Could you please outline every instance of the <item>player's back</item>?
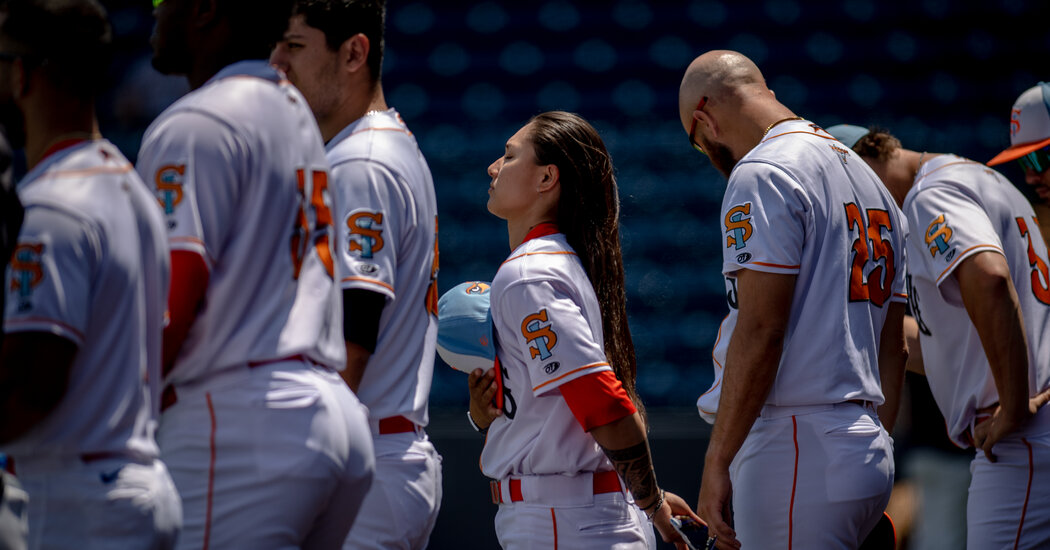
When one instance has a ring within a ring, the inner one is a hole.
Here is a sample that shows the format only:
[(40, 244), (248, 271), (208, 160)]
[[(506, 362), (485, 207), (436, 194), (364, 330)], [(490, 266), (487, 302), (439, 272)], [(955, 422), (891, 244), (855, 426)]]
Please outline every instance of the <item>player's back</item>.
[(326, 162), (318, 130), (301, 94), (262, 61), (245, 61), (226, 67), (200, 88), (176, 102), (155, 121), (144, 137), (137, 169), (152, 186), (166, 214), (172, 248), (201, 254), (210, 273), (202, 308), (197, 315), (169, 378), (177, 384), (231, 366), (303, 355), (333, 368), (342, 368), (345, 356), (338, 334), (341, 307), (333, 292)]
[(922, 334), (923, 352), (931, 388), (949, 423), (949, 433), (962, 444), (959, 434), (968, 427), (974, 404), (979, 407), (998, 400), (984, 348), (963, 304), (959, 286), (951, 275), (961, 262), (982, 251), (1001, 253), (1006, 259), (1023, 317), (1028, 344), (1030, 393), (1034, 394), (1050, 385), (1050, 274), (1047, 265), (1047, 249), (1031, 204), (1004, 176), (982, 164), (952, 155), (940, 155), (925, 163), (920, 169), (915, 185), (905, 198), (904, 211), (913, 224), (908, 242), (911, 307)]
[(335, 224), (337, 228), (337, 275), (343, 288), (368, 290), (384, 295), (387, 299), (382, 311), (375, 351), (370, 358), (357, 394), (375, 419), (403, 415), (422, 427), (428, 424), (427, 404), (432, 381), (436, 341), (437, 205), (431, 172), (414, 138), (395, 109), (384, 111), (373, 111), (346, 127), (327, 144), (333, 187), (338, 187)]
[(152, 433), (160, 375), (161, 335), (168, 288), (168, 247), (155, 201), (123, 155), (110, 142), (99, 139), (77, 144), (46, 157), (20, 184), (20, 194), (28, 214), (10, 272), (6, 327), (8, 332), (37, 331), (54, 333), (78, 345), (71, 371), (68, 388), (57, 409), (39, 426), (8, 448), (9, 454), (64, 455), (106, 452), (131, 452), (148, 458), (158, 454)]
[[(728, 274), (742, 268), (797, 276), (778, 376), (766, 402), (777, 405), (810, 405), (858, 399), (882, 403), (876, 350), (891, 300), (904, 301), (904, 221), (896, 204), (868, 166), (858, 156), (808, 120), (780, 124), (734, 168), (723, 207), (727, 228), (744, 219), (743, 209), (749, 209), (747, 221), (754, 224), (763, 244), (754, 250), (743, 245), (736, 257), (727, 252), (723, 270)], [(729, 338), (723, 333), (720, 339), (722, 360)], [(738, 197), (757, 198), (744, 204)], [(741, 233), (739, 243), (748, 240)]]

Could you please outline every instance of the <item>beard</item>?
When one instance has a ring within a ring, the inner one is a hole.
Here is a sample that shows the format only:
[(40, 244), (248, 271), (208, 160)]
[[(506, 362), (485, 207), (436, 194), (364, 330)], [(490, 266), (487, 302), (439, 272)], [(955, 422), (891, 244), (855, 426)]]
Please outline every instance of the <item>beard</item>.
[(706, 140), (703, 136), (699, 136), (702, 148), (707, 154), (713, 166), (728, 180), (731, 172), (739, 160), (735, 158), (729, 148), (724, 145)]

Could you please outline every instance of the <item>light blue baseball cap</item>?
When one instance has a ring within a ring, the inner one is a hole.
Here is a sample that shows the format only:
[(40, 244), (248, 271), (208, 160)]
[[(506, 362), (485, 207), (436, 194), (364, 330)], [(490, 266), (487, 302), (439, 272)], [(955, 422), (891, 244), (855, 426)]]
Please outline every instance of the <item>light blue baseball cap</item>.
[(490, 284), (486, 282), (472, 281), (458, 284), (441, 296), (438, 302), (438, 321), (437, 352), (447, 364), (458, 370), (469, 373), (476, 369), (488, 370), (493, 367), (496, 357), (496, 351), (490, 307)]
[(863, 137), (869, 133), (869, 129), (860, 126), (845, 124), (841, 124), (826, 128), (826, 131), (849, 148), (852, 149), (855, 144)]

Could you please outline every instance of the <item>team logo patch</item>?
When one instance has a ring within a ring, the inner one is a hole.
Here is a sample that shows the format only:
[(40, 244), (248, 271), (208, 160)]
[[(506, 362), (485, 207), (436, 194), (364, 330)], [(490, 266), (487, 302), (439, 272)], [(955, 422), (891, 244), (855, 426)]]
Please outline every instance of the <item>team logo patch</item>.
[(737, 255), (736, 257), (736, 261), (741, 264), (749, 262), (752, 257), (750, 253), (745, 252)]
[(370, 259), (385, 246), (382, 233), (383, 214), (380, 212), (354, 211), (346, 218), (346, 225), (349, 230), (349, 252), (352, 254), (356, 253), (361, 258)]
[(33, 289), (43, 281), (44, 275), (42, 264), (43, 243), (30, 243), (19, 243), (12, 255), (11, 264), (11, 284), (10, 289), (17, 292), (19, 313), (25, 311), (32, 307), (31, 301)]
[(365, 275), (373, 275), (380, 270), (379, 265), (371, 264), (360, 264), (355, 267), (359, 272)]
[(544, 372), (549, 375), (557, 371), (560, 367), (560, 362), (552, 362), (544, 365)]
[(557, 343), (557, 335), (553, 328), (553, 324), (549, 322), (547, 310), (542, 308), (539, 312), (526, 316), (521, 323), (521, 332), (528, 345), (531, 358), (535, 359), (546, 360), (553, 356), (551, 352)]
[(726, 244), (726, 248), (733, 247), (737, 250), (746, 247), (746, 242), (751, 236), (753, 231), (750, 214), (751, 203), (749, 202), (741, 205), (737, 205), (729, 209), (725, 217), (725, 230), (727, 235)]
[(185, 171), (185, 164), (178, 165), (165, 165), (158, 170), (155, 176), (155, 195), (166, 216), (169, 216), (168, 227), (173, 228), (176, 223), (171, 217), (174, 213), (175, 209), (183, 200), (183, 186)]
[(468, 294), (477, 294), (479, 295), (487, 293), (490, 289), (490, 285), (486, 283), (482, 282), (474, 282), (471, 286), (466, 288), (464, 292)]
[(929, 225), (924, 237), (926, 244), (929, 248), (931, 256), (935, 257), (939, 254), (944, 255), (947, 261), (951, 261), (955, 254), (955, 249), (949, 247), (949, 243), (953, 235), (953, 231), (949, 225), (945, 222), (945, 217), (942, 213)]
[(841, 147), (831, 144), (828, 145), (835, 153), (839, 155), (840, 159), (843, 164), (848, 164), (849, 151)]

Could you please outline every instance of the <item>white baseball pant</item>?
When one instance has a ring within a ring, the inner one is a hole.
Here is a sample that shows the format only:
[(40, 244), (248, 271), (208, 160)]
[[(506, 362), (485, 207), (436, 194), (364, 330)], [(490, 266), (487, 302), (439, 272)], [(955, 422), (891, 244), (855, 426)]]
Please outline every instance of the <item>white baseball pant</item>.
[(838, 404), (795, 407), (765, 407), (730, 467), (733, 495), (734, 527), (743, 548), (782, 549), (793, 548), (856, 549), (880, 519), (890, 497), (894, 475), (892, 440), (882, 427), (872, 406), (847, 402)]
[(162, 414), (158, 437), (162, 456), (168, 465), (183, 501), (184, 528), (177, 545), (181, 549), (337, 549), (346, 537), (371, 482), (374, 466), (373, 448), (365, 409), (337, 374), (300, 359), (266, 364), (255, 368), (239, 367), (211, 376), (199, 384), (176, 387), (176, 401)]

